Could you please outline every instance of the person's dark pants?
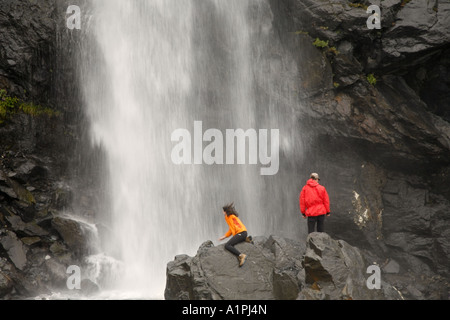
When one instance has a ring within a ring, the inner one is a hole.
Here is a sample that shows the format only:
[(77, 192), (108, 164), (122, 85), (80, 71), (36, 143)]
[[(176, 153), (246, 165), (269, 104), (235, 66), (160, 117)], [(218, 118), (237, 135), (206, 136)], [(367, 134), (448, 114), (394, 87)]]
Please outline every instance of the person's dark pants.
[(225, 248), (233, 254), (237, 256), (238, 256), (241, 254), (234, 246), (240, 243), (245, 241), (247, 237), (247, 233), (248, 232), (244, 231), (234, 236), (226, 243)]
[(308, 217), (308, 232), (309, 234), (315, 232), (315, 227), (317, 224), (317, 232), (324, 232), (325, 215), (320, 215), (322, 216)]

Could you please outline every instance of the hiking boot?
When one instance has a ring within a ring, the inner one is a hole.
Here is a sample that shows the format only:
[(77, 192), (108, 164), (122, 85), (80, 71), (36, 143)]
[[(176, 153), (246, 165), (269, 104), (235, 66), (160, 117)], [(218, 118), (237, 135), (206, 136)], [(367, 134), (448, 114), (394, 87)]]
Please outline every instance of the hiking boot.
[(248, 236), (245, 241), (249, 243), (254, 244), (253, 239), (252, 241), (252, 236)]
[(246, 260), (247, 256), (248, 255), (242, 254), (240, 254), (238, 258), (239, 260), (239, 267), (242, 267), (244, 264)]

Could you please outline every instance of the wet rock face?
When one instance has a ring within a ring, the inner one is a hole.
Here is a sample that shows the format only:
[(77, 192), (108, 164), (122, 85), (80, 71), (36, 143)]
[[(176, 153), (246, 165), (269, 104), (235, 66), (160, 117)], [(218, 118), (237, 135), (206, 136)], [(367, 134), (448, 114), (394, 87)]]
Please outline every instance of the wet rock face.
[(4, 236), (3, 234), (0, 243), (5, 251), (6, 250), (8, 256), (18, 270), (23, 270), (26, 264), (27, 260), (26, 258), (27, 248), (24, 247), (22, 242), (18, 239), (15, 233), (8, 231)]
[(74, 211), (73, 204), (77, 203), (77, 209), (85, 213), (86, 221), (92, 217), (91, 197), (83, 195), (83, 201), (73, 196), (74, 185), (78, 179), (74, 179), (79, 172), (74, 172), (74, 151), (78, 147), (81, 117), (77, 112), (79, 108), (77, 101), (78, 90), (74, 85), (73, 46), (77, 34), (69, 32), (65, 26), (65, 13), (69, 4), (83, 5), (84, 0), (66, 1), (28, 1), (12, 0), (3, 2), (0, 8), (0, 90), (5, 90), (11, 97), (16, 96), (21, 100), (51, 108), (56, 111), (54, 116), (24, 114), (18, 110), (0, 122), (0, 299), (30, 297), (55, 289), (66, 288), (67, 268), (71, 264), (82, 265), (82, 257), (92, 251), (88, 244), (93, 231), (88, 225), (63, 215)]
[(396, 288), (385, 282), (381, 285), (381, 271), (380, 274), (380, 285), (379, 289), (367, 286), (371, 273), (367, 273), (370, 263), (359, 249), (351, 246), (343, 240), (335, 240), (324, 233), (320, 234), (316, 233), (309, 236), (307, 240), (307, 247), (304, 258), (303, 263), (305, 270), (305, 287), (301, 294), (302, 298), (309, 299), (358, 300), (366, 300), (385, 299), (394, 300), (403, 298)]
[[(311, 171), (318, 171), (330, 194), (333, 214), (326, 224), (328, 234), (387, 259), (388, 275), (406, 297), (425, 298), (449, 297), (435, 292), (434, 282), (448, 283), (450, 248), (449, 222), (450, 194), (449, 57), (449, 3), (444, 1), (400, 0), (369, 1), (323, 0), (271, 0), (274, 32), (287, 51), (277, 51), (270, 72), (277, 74), (284, 88), (280, 102), (289, 106), (288, 113), (298, 115), (299, 130), (305, 133), (304, 161), (298, 161), (298, 168), (305, 170), (304, 181)], [(76, 260), (79, 248), (86, 248), (78, 223), (67, 222), (65, 229), (55, 218), (77, 200), (71, 190), (88, 189), (87, 183), (77, 188), (67, 176), (74, 144), (81, 138), (73, 127), (79, 124), (78, 107), (66, 108), (58, 102), (75, 105), (77, 93), (74, 68), (62, 60), (71, 60), (77, 35), (64, 30), (64, 12), (69, 4), (82, 4), (84, 0), (62, 1), (32, 1), (10, 0), (0, 6), (0, 88), (23, 99), (66, 110), (63, 117), (51, 120), (19, 114), (0, 128), (0, 233), (0, 296), (27, 296), (51, 284), (62, 284), (64, 267)], [(290, 299), (302, 292), (304, 298), (343, 297), (329, 291), (327, 279), (333, 278), (332, 272), (318, 284), (321, 290), (304, 291), (302, 273), (308, 267), (314, 275), (313, 258), (302, 268), (302, 258), (294, 254), (284, 255), (290, 267), (278, 267), (277, 247), (289, 248), (293, 246), (267, 244), (264, 239), (261, 249), (264, 254), (261, 261), (266, 267), (260, 274), (262, 278), (270, 275), (258, 295), (265, 297)], [(167, 291), (171, 298), (228, 298), (231, 293), (203, 287), (204, 281), (215, 271), (209, 268), (193, 285), (190, 281), (194, 272), (203, 273), (201, 262), (226, 257), (224, 272), (233, 267), (235, 261), (213, 247), (205, 246), (198, 258), (178, 257), (172, 266), (180, 275), (172, 274), (182, 288), (187, 281), (189, 290)], [(367, 30), (367, 15), (364, 6), (377, 3), (382, 11), (382, 30)], [(287, 52), (293, 57), (296, 65), (280, 70), (278, 62), (287, 62)], [(329, 43), (322, 49), (312, 45), (316, 38)], [(219, 277), (211, 285), (216, 288), (227, 282)], [(92, 211), (92, 198), (81, 201)], [(368, 74), (374, 74), (377, 84), (368, 83)], [(252, 289), (258, 279), (254, 279), (247, 286)], [(254, 257), (255, 247), (247, 247)], [(436, 273), (446, 276), (443, 281)]]
[(257, 239), (254, 244), (245, 243), (238, 245), (240, 250), (248, 255), (247, 263), (239, 269), (237, 261), (222, 245), (216, 247), (210, 242), (204, 243), (199, 249), (195, 257), (184, 255), (177, 256), (167, 267), (167, 281), (165, 293), (165, 299), (188, 300), (208, 299), (221, 300), (268, 300), (275, 299), (284, 300), (363, 299), (402, 299), (401, 294), (390, 284), (383, 282), (379, 290), (371, 290), (365, 285), (369, 276), (366, 272), (369, 264), (362, 252), (358, 249), (341, 240), (337, 241), (324, 233), (312, 233), (305, 243), (273, 236), (268, 238), (262, 237)]
[[(49, 94), (49, 87), (52, 77), (51, 73), (55, 68), (53, 61), (48, 58), (54, 53), (56, 41), (55, 24), (54, 22), (56, 13), (55, 6), (51, 1), (46, 1), (45, 3), (12, 1), (5, 1), (0, 8), (0, 24), (2, 28), (0, 35), (0, 41), (3, 45), (0, 51), (0, 84), (11, 92), (22, 97), (26, 93), (34, 97), (41, 96), (41, 99)], [(23, 37), (23, 30), (26, 30), (27, 37)]]
[(89, 253), (90, 230), (81, 222), (61, 216), (65, 213), (73, 212), (73, 194), (71, 185), (73, 181), (70, 177), (71, 154), (75, 141), (72, 131), (60, 117), (35, 116), (17, 112), (9, 117), (0, 126), (0, 211), (0, 299), (12, 299), (33, 296), (56, 289), (65, 288), (67, 276), (66, 270), (71, 264), (82, 265), (82, 257)]
[[(337, 0), (333, 1), (323, 0), (284, 0), (272, 6), (279, 8), (288, 18), (285, 22), (280, 22), (292, 32), (299, 31), (307, 32), (314, 38), (318, 37), (323, 40), (330, 40), (330, 45), (335, 45), (338, 50), (347, 56), (354, 56), (356, 61), (368, 71), (380, 68), (395, 71), (412, 66), (425, 61), (448, 45), (450, 39), (448, 13), (450, 12), (450, 5), (446, 2), (441, 3), (416, 0), (405, 2), (400, 0), (380, 1), (354, 1)], [(369, 15), (366, 11), (369, 5), (378, 5), (381, 11), (381, 29), (368, 30), (367, 25)]]

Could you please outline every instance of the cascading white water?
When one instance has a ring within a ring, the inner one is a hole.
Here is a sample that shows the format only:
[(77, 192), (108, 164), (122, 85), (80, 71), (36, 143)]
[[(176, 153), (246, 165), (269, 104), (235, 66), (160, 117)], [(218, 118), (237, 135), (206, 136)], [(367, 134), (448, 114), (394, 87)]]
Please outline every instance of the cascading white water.
[(92, 23), (87, 31), (96, 47), (82, 62), (84, 71), (81, 79), (93, 144), (102, 147), (109, 176), (104, 177), (108, 195), (103, 216), (110, 217), (111, 236), (104, 250), (123, 262), (123, 268), (111, 287), (122, 292), (133, 292), (136, 296), (155, 298), (163, 296), (166, 264), (177, 254), (184, 253), (192, 254), (203, 241), (220, 237), (227, 229), (221, 213), (221, 206), (234, 200), (246, 224), (254, 235), (266, 235), (277, 227), (273, 212), (263, 205), (271, 195), (275, 203), (282, 201), (282, 186), (273, 193), (274, 188), (267, 185), (257, 166), (243, 165), (210, 166), (206, 165), (175, 165), (171, 160), (172, 147), (171, 133), (180, 127), (193, 131), (194, 121), (203, 121), (204, 127), (221, 130), (236, 128), (279, 128), (278, 115), (269, 108), (259, 112), (256, 103), (255, 76), (262, 78), (271, 76), (261, 74), (259, 53), (266, 48), (255, 39), (270, 30), (270, 19), (260, 20), (258, 15), (267, 11), (267, 1), (235, 0), (126, 0), (92, 0)]

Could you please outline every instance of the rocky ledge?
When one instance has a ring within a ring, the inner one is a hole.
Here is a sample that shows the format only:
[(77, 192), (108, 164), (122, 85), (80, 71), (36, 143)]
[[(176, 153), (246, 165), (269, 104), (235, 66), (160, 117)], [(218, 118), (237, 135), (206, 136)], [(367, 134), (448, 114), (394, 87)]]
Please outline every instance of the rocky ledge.
[[(320, 300), (394, 300), (428, 298), (440, 298), (446, 287), (440, 288), (439, 279), (429, 279), (413, 274), (399, 276), (395, 260), (382, 261), (370, 254), (350, 245), (342, 240), (335, 240), (325, 233), (313, 233), (308, 236), (306, 243), (275, 236), (256, 238), (253, 244), (247, 243), (238, 244), (237, 248), (249, 256), (243, 268), (239, 268), (237, 260), (221, 245), (215, 246), (211, 240), (203, 243), (194, 257), (180, 255), (167, 264), (167, 278), (165, 296), (167, 300)], [(375, 288), (377, 274), (380, 286)]]

